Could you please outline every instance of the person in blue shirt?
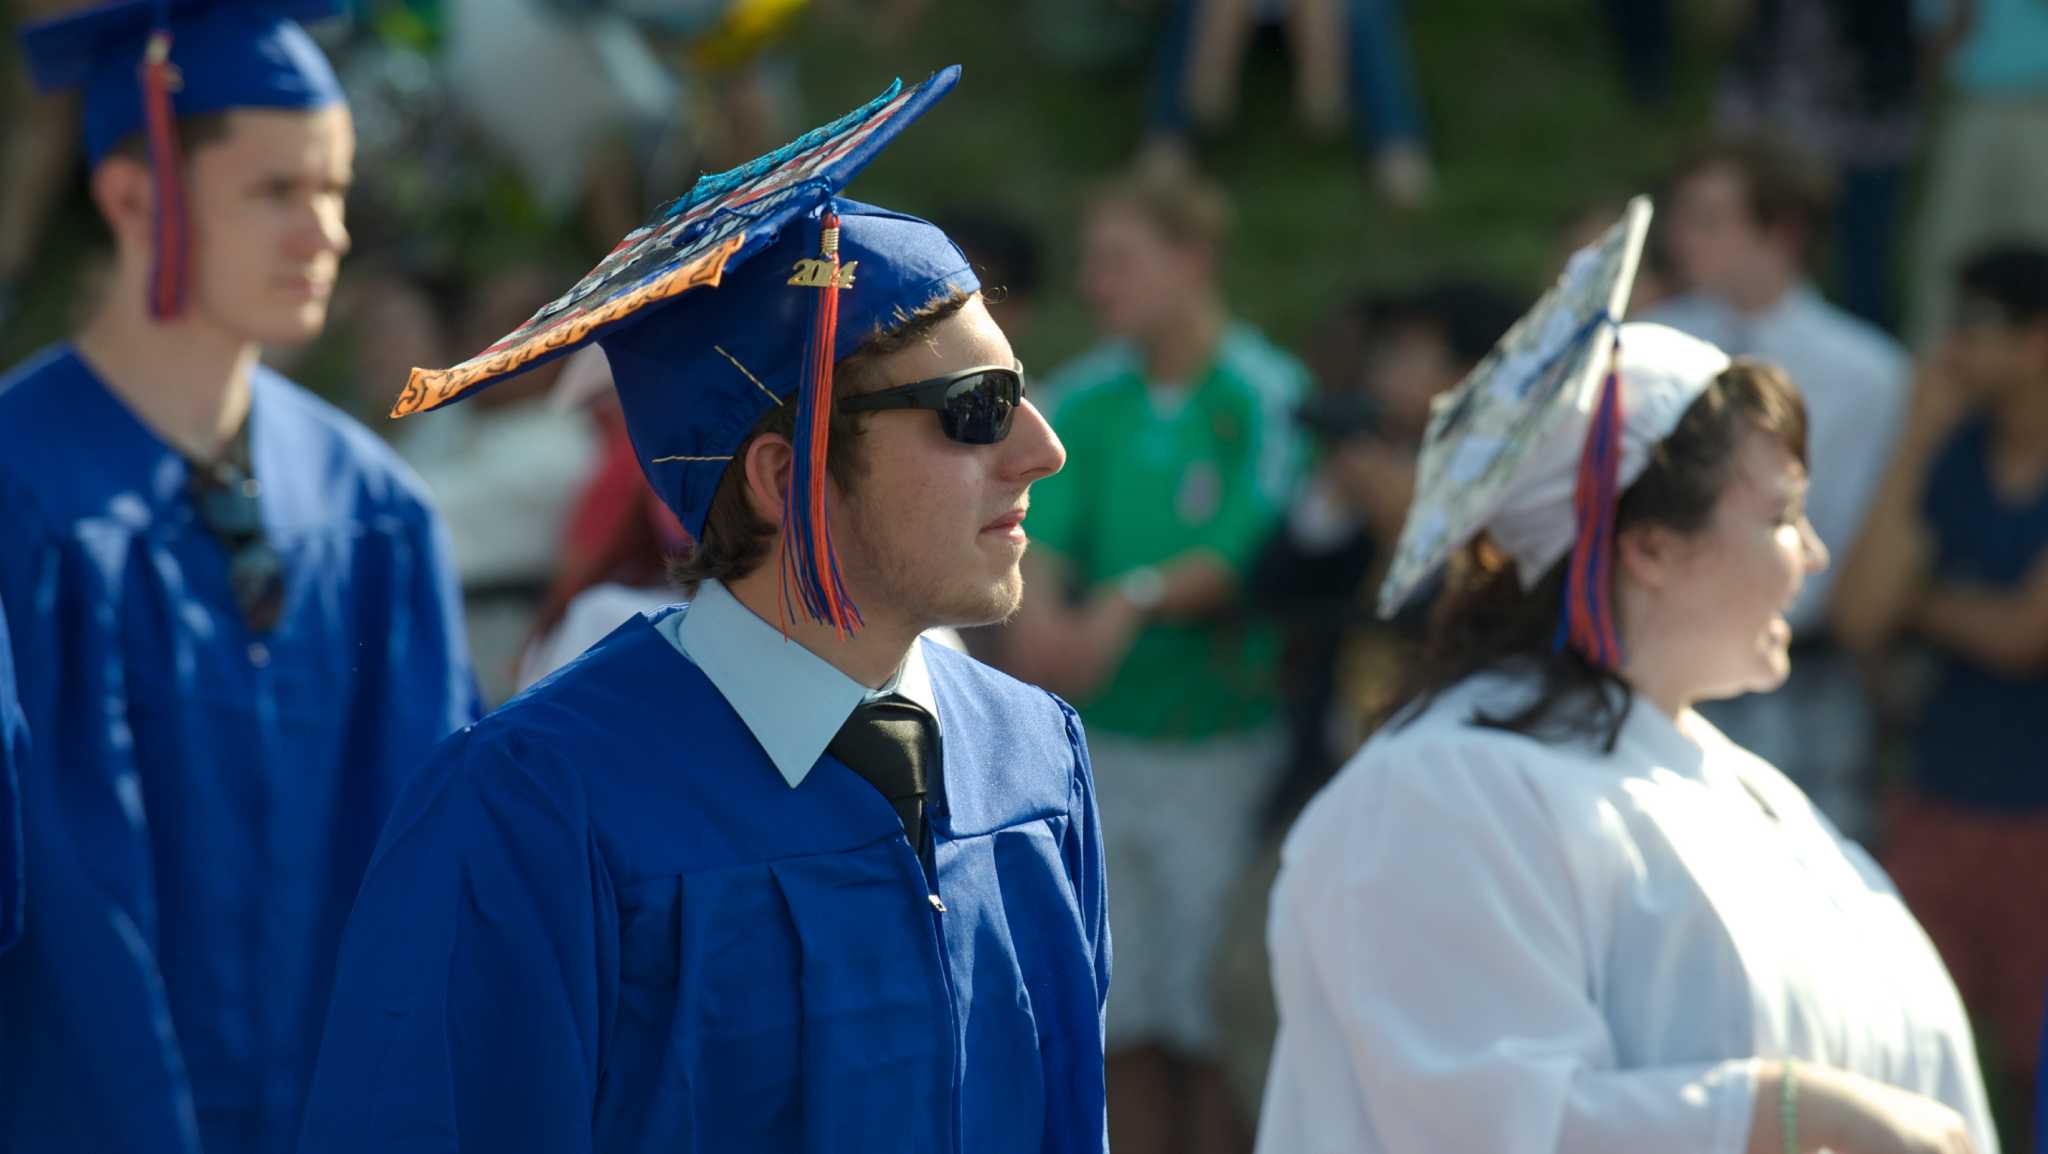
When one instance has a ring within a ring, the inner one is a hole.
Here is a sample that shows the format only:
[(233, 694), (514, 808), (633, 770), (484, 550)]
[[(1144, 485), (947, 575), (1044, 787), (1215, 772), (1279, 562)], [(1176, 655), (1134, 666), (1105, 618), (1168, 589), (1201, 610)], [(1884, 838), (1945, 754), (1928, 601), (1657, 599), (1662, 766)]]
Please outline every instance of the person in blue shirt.
[(129, 0), (26, 29), (23, 45), (40, 84), (82, 90), (92, 196), (112, 235), (114, 254), (104, 297), (72, 339), (44, 350), (0, 379), (0, 602), (7, 604), (32, 751), (21, 770), (28, 920), (0, 968), (0, 1148), (13, 1153), (271, 1154), (294, 1143), (344, 919), (401, 779), (443, 737), (475, 716), (475, 696), (443, 532), (417, 481), (375, 435), (259, 363), (266, 343), (303, 341), (320, 331), (347, 234), (342, 216), (354, 138), (333, 72), (294, 16), (322, 16), (334, 1)]
[(595, 339), (604, 349), (644, 474), (696, 542), (679, 575), (695, 589), (691, 603), (640, 616), (440, 748), (402, 795), (350, 920), (300, 1152), (395, 1150), (1050, 1154), (1106, 1150), (1101, 1020), (1111, 968), (1101, 846), (1086, 748), (1076, 713), (1052, 695), (918, 637), (928, 627), (996, 622), (1017, 608), (1030, 486), (1063, 466), (1065, 450), (1024, 394), (1022, 371), (958, 247), (930, 223), (836, 195), (877, 150), (956, 82), (951, 68), (731, 172), (705, 177), (520, 330), (455, 370), (414, 372), (396, 412), (432, 408)]
[(1888, 800), (1882, 856), (1901, 894), (1941, 953), (1994, 1058), (1993, 1097), (2011, 1148), (2023, 1145), (2040, 1041), (2035, 1028), (2048, 1012), (2048, 870), (2048, 770), (2038, 720), (2048, 708), (2048, 244), (2011, 240), (1974, 252), (1956, 273), (1956, 319), (1915, 385), (1905, 436), (1889, 467), (1868, 527), (1849, 558), (1836, 627), (1865, 660), (1887, 658), (1902, 641), (1915, 645), (1927, 674), (1912, 734), (1909, 776)]

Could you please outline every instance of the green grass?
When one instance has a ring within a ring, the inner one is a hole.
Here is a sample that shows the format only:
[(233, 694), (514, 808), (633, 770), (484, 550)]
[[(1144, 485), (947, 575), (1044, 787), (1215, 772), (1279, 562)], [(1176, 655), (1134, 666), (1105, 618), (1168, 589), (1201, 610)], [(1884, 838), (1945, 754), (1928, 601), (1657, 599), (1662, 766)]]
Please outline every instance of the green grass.
[[(1439, 182), (1436, 200), (1419, 213), (1395, 212), (1377, 196), (1364, 158), (1350, 139), (1320, 140), (1295, 126), (1288, 91), (1288, 63), (1276, 37), (1265, 39), (1249, 55), (1237, 124), (1201, 147), (1202, 163), (1234, 195), (1239, 217), (1226, 282), (1233, 305), (1282, 341), (1299, 341), (1333, 303), (1361, 289), (1393, 287), (1441, 272), (1476, 275), (1534, 293), (1553, 275), (1561, 223), (1591, 200), (1645, 190), (1703, 120), (1708, 62), (1688, 53), (1674, 107), (1661, 115), (1639, 112), (1625, 101), (1607, 39), (1587, 0), (1434, 0), (1412, 4), (1410, 32)], [(886, 59), (830, 24), (811, 28), (799, 44), (807, 114), (817, 120), (866, 98), (898, 73), (911, 82), (950, 62), (965, 66), (960, 88), (856, 183), (857, 196), (932, 213), (965, 203), (1001, 206), (1037, 226), (1046, 242), (1050, 296), (1037, 336), (1037, 364), (1075, 352), (1090, 340), (1086, 317), (1070, 295), (1078, 202), (1091, 181), (1127, 161), (1140, 142), (1146, 59), (1091, 69), (1059, 69), (1034, 58), (1030, 4), (937, 3), (914, 37)]]
[[(1261, 42), (1249, 56), (1237, 124), (1201, 146), (1202, 163), (1236, 198), (1238, 226), (1225, 277), (1232, 305), (1283, 342), (1299, 342), (1327, 309), (1360, 289), (1393, 287), (1437, 272), (1480, 275), (1534, 294), (1553, 272), (1561, 222), (1595, 197), (1617, 197), (1646, 188), (1703, 117), (1709, 52), (1688, 53), (1675, 107), (1659, 117), (1629, 107), (1592, 0), (1411, 0), (1410, 34), (1439, 181), (1436, 200), (1419, 213), (1397, 213), (1380, 200), (1351, 138), (1316, 139), (1295, 126), (1288, 91), (1288, 63), (1276, 37)], [(1004, 208), (1035, 227), (1045, 240), (1047, 291), (1026, 360), (1047, 365), (1083, 348), (1092, 338), (1086, 315), (1070, 292), (1078, 202), (1090, 183), (1128, 161), (1140, 142), (1150, 31), (1139, 17), (1124, 22), (1134, 51), (1104, 51), (1088, 66), (1055, 65), (1040, 48), (1037, 20), (1066, 19), (1114, 0), (934, 0), (914, 36), (884, 49), (846, 26), (844, 16), (816, 15), (795, 42), (804, 124), (821, 122), (870, 97), (896, 75), (912, 82), (951, 62), (965, 66), (960, 89), (874, 163), (852, 189), (858, 197), (928, 214), (966, 206)], [(81, 254), (95, 232), (81, 182), (48, 231), (43, 279), (0, 333), (0, 355), (11, 361), (62, 332), (75, 311)], [(318, 354), (303, 375), (330, 393), (348, 373), (347, 360)]]

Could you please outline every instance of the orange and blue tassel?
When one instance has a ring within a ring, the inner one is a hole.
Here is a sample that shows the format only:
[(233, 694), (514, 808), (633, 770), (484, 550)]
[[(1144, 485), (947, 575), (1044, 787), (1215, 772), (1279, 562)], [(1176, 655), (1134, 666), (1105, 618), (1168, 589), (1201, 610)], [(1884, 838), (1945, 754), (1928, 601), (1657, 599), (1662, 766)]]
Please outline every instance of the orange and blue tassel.
[(172, 320), (183, 313), (189, 276), (190, 226), (185, 202), (181, 154), (171, 93), (177, 81), (175, 67), (170, 60), (172, 33), (161, 24), (151, 34), (140, 69), (154, 206), (154, 257), (148, 288), (148, 313), (157, 320)]
[(1574, 491), (1576, 534), (1567, 575), (1563, 613), (1555, 646), (1561, 650), (1567, 645), (1595, 668), (1618, 671), (1622, 657), (1613, 603), (1613, 577), (1623, 416), (1619, 370), (1621, 350), (1617, 333), (1610, 363), (1582, 450)]
[(828, 208), (821, 219), (820, 260), (823, 266), (805, 358), (805, 374), (797, 399), (792, 475), (783, 513), (783, 545), (779, 568), (784, 632), (799, 607), (815, 621), (832, 626), (840, 639), (857, 633), (863, 621), (843, 582), (827, 516), (827, 471), (840, 278), (839, 217)]

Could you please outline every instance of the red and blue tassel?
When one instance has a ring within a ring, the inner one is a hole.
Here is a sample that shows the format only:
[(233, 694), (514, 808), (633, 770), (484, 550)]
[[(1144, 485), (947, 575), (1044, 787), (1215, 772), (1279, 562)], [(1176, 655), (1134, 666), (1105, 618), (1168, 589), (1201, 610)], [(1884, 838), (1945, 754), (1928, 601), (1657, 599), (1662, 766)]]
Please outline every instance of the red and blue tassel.
[(828, 208), (821, 218), (818, 294), (805, 359), (805, 374), (797, 399), (792, 475), (783, 513), (783, 546), (778, 568), (785, 635), (797, 605), (814, 620), (831, 626), (841, 640), (859, 631), (863, 621), (843, 582), (827, 518), (827, 470), (840, 279), (839, 217)]
[(1619, 371), (1621, 348), (1617, 332), (1610, 363), (1583, 446), (1574, 491), (1576, 534), (1567, 574), (1564, 611), (1557, 640), (1560, 650), (1567, 644), (1596, 669), (1619, 670), (1622, 657), (1613, 604), (1613, 570), (1615, 563), (1615, 523), (1618, 511), (1623, 412)]
[(189, 274), (190, 232), (184, 193), (181, 155), (171, 94), (178, 81), (175, 67), (170, 60), (172, 33), (160, 23), (151, 34), (140, 69), (154, 206), (154, 257), (148, 288), (148, 313), (157, 320), (172, 320), (183, 313)]

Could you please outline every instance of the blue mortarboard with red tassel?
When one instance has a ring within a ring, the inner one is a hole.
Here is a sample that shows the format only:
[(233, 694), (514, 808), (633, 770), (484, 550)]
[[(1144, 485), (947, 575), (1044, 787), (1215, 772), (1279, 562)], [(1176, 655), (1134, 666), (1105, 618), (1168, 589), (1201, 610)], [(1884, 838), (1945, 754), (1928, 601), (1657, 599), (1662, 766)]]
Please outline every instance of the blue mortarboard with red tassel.
[(1647, 198), (1637, 198), (1604, 238), (1575, 254), (1558, 281), (1460, 384), (1436, 401), (1418, 465), (1416, 493), (1393, 561), (1380, 590), (1379, 609), (1387, 617), (1399, 611), (1441, 570), (1451, 555), (1484, 532), (1514, 561), (1524, 587), (1532, 587), (1559, 562), (1568, 559), (1557, 641), (1600, 668), (1619, 668), (1623, 656), (1612, 604), (1616, 514), (1622, 492), (1646, 466), (1651, 446), (1669, 435), (1686, 408), (1730, 362), (1712, 345), (1659, 325), (1622, 324), (1652, 212)]
[(189, 241), (177, 120), (236, 109), (313, 109), (343, 102), (344, 94), (327, 59), (299, 23), (339, 15), (345, 0), (124, 0), (25, 27), (20, 38), (33, 78), (43, 91), (82, 90), (86, 156), (95, 166), (125, 140), (141, 132), (146, 142), (156, 190), (156, 263), (150, 284), (151, 315), (166, 320), (183, 312), (189, 269)]
[(635, 451), (651, 486), (693, 536), (699, 536), (719, 481), (747, 433), (773, 406), (795, 403), (794, 469), (785, 509), (783, 566), (786, 616), (797, 609), (846, 633), (859, 628), (859, 614), (840, 581), (824, 509), (833, 365), (911, 311), (981, 287), (960, 250), (931, 223), (836, 195), (885, 145), (954, 86), (959, 70), (954, 66), (907, 90), (899, 82), (866, 105), (736, 169), (701, 178), (687, 194), (662, 207), (571, 289), (482, 353), (448, 370), (414, 370), (392, 416), (436, 408), (595, 341), (606, 354)]

